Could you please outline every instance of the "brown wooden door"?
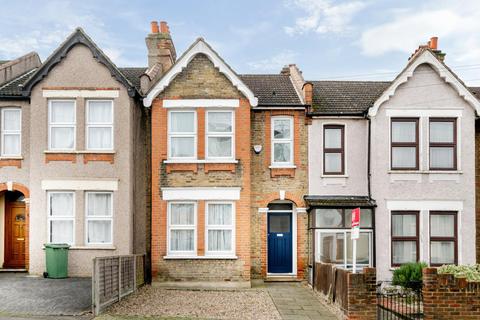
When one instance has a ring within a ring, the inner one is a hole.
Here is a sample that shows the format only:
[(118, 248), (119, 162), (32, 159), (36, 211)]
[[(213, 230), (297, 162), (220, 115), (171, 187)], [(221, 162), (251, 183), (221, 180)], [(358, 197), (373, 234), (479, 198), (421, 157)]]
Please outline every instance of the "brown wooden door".
[(17, 268), (25, 268), (25, 249), (26, 245), (25, 230), (26, 223), (25, 204), (17, 202), (6, 202), (5, 211), (5, 258), (4, 267)]

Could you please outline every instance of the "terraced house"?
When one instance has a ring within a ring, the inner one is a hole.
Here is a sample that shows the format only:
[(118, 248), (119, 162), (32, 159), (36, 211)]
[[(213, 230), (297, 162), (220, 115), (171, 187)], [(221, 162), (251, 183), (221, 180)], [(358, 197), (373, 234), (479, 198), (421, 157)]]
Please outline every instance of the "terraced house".
[(281, 280), (312, 279), (315, 262), (326, 262), (352, 269), (351, 209), (361, 208), (361, 230), (357, 254), (358, 267), (376, 266), (379, 280), (391, 279), (391, 271), (403, 262), (424, 261), (434, 266), (449, 263), (466, 264), (476, 262), (476, 231), (475, 166), (476, 120), (480, 110), (480, 103), (474, 94), (479, 88), (469, 88), (448, 68), (434, 38), (416, 51), (394, 81), (306, 81), (296, 65), (287, 65), (276, 74), (237, 74), (205, 40), (199, 37), (179, 58), (166, 22), (153, 22), (146, 40), (148, 67), (118, 68), (80, 28), (75, 31), (42, 63), (35, 52), (0, 65), (0, 265), (4, 268), (24, 268), (37, 275), (45, 270), (43, 243), (70, 243), (69, 275), (90, 275), (93, 257), (144, 252), (154, 281), (171, 283), (213, 282), (220, 286), (250, 286), (252, 279)]
[(33, 53), (0, 65), (0, 120), (1, 124), (0, 157), (0, 268), (26, 268), (31, 274), (42, 274), (45, 270), (45, 256), (43, 248), (44, 243), (66, 243), (71, 245), (69, 256), (69, 275), (91, 276), (92, 257), (145, 252), (145, 245), (149, 238), (146, 234), (146, 194), (147, 190), (146, 169), (146, 112), (139, 102), (140, 76), (145, 69), (118, 69), (81, 29), (77, 29), (42, 63), (37, 55)]

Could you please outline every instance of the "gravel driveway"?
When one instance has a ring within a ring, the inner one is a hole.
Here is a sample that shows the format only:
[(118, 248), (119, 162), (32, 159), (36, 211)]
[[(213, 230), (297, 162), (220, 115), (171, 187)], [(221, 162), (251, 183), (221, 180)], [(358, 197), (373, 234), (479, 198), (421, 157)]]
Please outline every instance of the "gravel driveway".
[(267, 291), (260, 289), (252, 289), (228, 291), (186, 290), (181, 290), (167, 289), (147, 286), (142, 288), (137, 292), (123, 301), (112, 306), (106, 313), (115, 316), (150, 316), (173, 317), (185, 317), (205, 319), (214, 319), (277, 320), (281, 319), (279, 314)]

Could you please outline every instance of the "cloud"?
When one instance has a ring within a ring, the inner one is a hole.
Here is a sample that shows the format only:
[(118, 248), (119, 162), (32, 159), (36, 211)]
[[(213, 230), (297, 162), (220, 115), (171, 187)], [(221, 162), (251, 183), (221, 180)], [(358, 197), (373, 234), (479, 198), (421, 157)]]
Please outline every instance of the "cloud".
[(294, 51), (287, 50), (280, 53), (269, 58), (264, 59), (247, 63), (250, 68), (255, 71), (270, 72), (279, 72), (284, 65), (288, 64), (293, 63), (293, 61), (297, 55)]
[(406, 10), (392, 10), (392, 14), (384, 16), (389, 22), (376, 25), (363, 31), (359, 41), (362, 53), (373, 57), (382, 55), (392, 52), (410, 53), (421, 44), (425, 44), (431, 36), (438, 36), (441, 50), (443, 43), (448, 45), (447, 53), (454, 61), (463, 62), (470, 61), (477, 64), (480, 59), (480, 40), (475, 34), (475, 30), (480, 30), (480, 8), (477, 1), (461, 1), (461, 4), (445, 1), (428, 1), (422, 7)]
[(296, 19), (294, 26), (287, 26), (283, 28), (288, 35), (303, 34), (312, 31), (321, 34), (325, 34), (329, 33), (340, 34), (351, 30), (351, 23), (355, 15), (367, 6), (367, 3), (363, 1), (349, 1), (338, 3), (333, 3), (329, 0), (293, 0), (288, 4), (292, 7), (298, 8), (305, 12), (306, 15)]

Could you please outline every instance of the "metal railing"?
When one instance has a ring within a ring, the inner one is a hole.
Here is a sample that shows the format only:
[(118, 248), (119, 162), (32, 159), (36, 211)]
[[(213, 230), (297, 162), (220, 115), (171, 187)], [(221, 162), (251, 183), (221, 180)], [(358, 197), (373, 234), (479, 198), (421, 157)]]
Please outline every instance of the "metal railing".
[(145, 255), (125, 255), (123, 256), (117, 256), (97, 257), (93, 259), (92, 292), (92, 307), (94, 315), (98, 315), (110, 305), (121, 300), (124, 297), (134, 292), (140, 287), (145, 284)]
[(423, 296), (421, 290), (411, 290), (413, 291), (384, 293), (381, 292), (377, 293), (377, 319), (382, 320), (412, 320), (423, 319)]

